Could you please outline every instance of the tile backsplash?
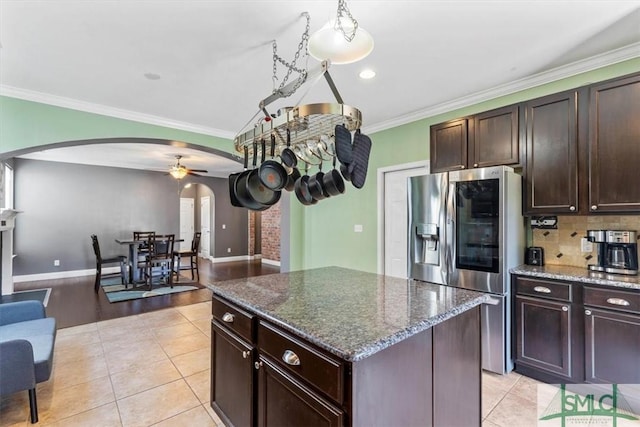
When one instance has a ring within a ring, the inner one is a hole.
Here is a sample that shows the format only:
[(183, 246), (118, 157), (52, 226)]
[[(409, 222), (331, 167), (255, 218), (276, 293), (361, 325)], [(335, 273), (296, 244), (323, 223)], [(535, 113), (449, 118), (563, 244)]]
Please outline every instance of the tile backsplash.
[(597, 258), (595, 247), (593, 252), (589, 253), (581, 252), (581, 238), (586, 236), (587, 230), (631, 230), (640, 233), (640, 216), (635, 215), (619, 216), (558, 216), (557, 229), (532, 229), (532, 245), (543, 247), (545, 264), (550, 265), (562, 265), (586, 268), (588, 264), (595, 263)]

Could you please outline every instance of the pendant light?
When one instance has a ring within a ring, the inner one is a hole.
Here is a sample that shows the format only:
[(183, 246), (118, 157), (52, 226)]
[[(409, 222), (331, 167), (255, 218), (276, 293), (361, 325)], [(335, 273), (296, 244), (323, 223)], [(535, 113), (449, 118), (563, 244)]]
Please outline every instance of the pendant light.
[(361, 60), (370, 54), (373, 49), (374, 44), (372, 36), (368, 32), (358, 25), (358, 22), (353, 17), (347, 7), (346, 0), (339, 0), (336, 18), (331, 20), (318, 31), (310, 36), (308, 44), (308, 50), (310, 55), (321, 61), (329, 59), (333, 64), (348, 64)]

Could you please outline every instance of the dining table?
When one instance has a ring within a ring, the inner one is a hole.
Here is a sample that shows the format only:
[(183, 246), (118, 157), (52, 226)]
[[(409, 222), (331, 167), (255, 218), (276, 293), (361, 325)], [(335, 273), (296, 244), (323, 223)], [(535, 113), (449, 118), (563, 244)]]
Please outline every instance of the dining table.
[[(115, 242), (122, 245), (128, 245), (128, 256), (130, 261), (129, 276), (129, 284), (135, 284), (143, 282), (138, 265), (138, 250), (140, 245), (149, 241), (146, 239), (120, 238), (116, 238)], [(184, 239), (174, 239), (174, 243), (184, 242)]]

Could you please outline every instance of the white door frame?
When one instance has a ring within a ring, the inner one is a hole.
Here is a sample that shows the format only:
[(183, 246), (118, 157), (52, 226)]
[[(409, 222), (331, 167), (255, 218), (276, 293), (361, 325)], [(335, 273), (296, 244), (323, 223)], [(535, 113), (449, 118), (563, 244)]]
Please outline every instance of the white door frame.
[(419, 169), (424, 168), (424, 173), (429, 173), (429, 160), (423, 160), (425, 161), (420, 161), (396, 165), (380, 168), (377, 169), (377, 200), (378, 222), (377, 245), (377, 274), (384, 274), (385, 262), (384, 256), (385, 240), (384, 236), (385, 218), (385, 173), (395, 172), (408, 169)]

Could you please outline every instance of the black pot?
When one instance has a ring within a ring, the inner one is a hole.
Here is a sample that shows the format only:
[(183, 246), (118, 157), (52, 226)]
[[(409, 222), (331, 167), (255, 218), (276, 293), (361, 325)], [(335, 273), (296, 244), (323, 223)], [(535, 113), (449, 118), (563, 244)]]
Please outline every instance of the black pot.
[(331, 196), (336, 196), (344, 193), (345, 189), (345, 183), (340, 173), (337, 169), (333, 169), (327, 173), (323, 177), (323, 187), (326, 192)]
[(308, 185), (309, 176), (305, 174), (305, 175), (300, 177), (295, 183), (294, 187), (294, 191), (300, 203), (306, 206), (315, 204), (318, 202), (311, 195)]
[(308, 183), (308, 188), (313, 198), (318, 201), (329, 197), (328, 193), (326, 193), (323, 187), (323, 180), (324, 174), (321, 170), (314, 175), (309, 178)]
[(294, 167), (291, 172), (288, 176), (287, 180), (287, 184), (285, 185), (284, 189), (290, 192), (294, 191), (295, 183), (301, 176), (300, 172), (298, 168)]

